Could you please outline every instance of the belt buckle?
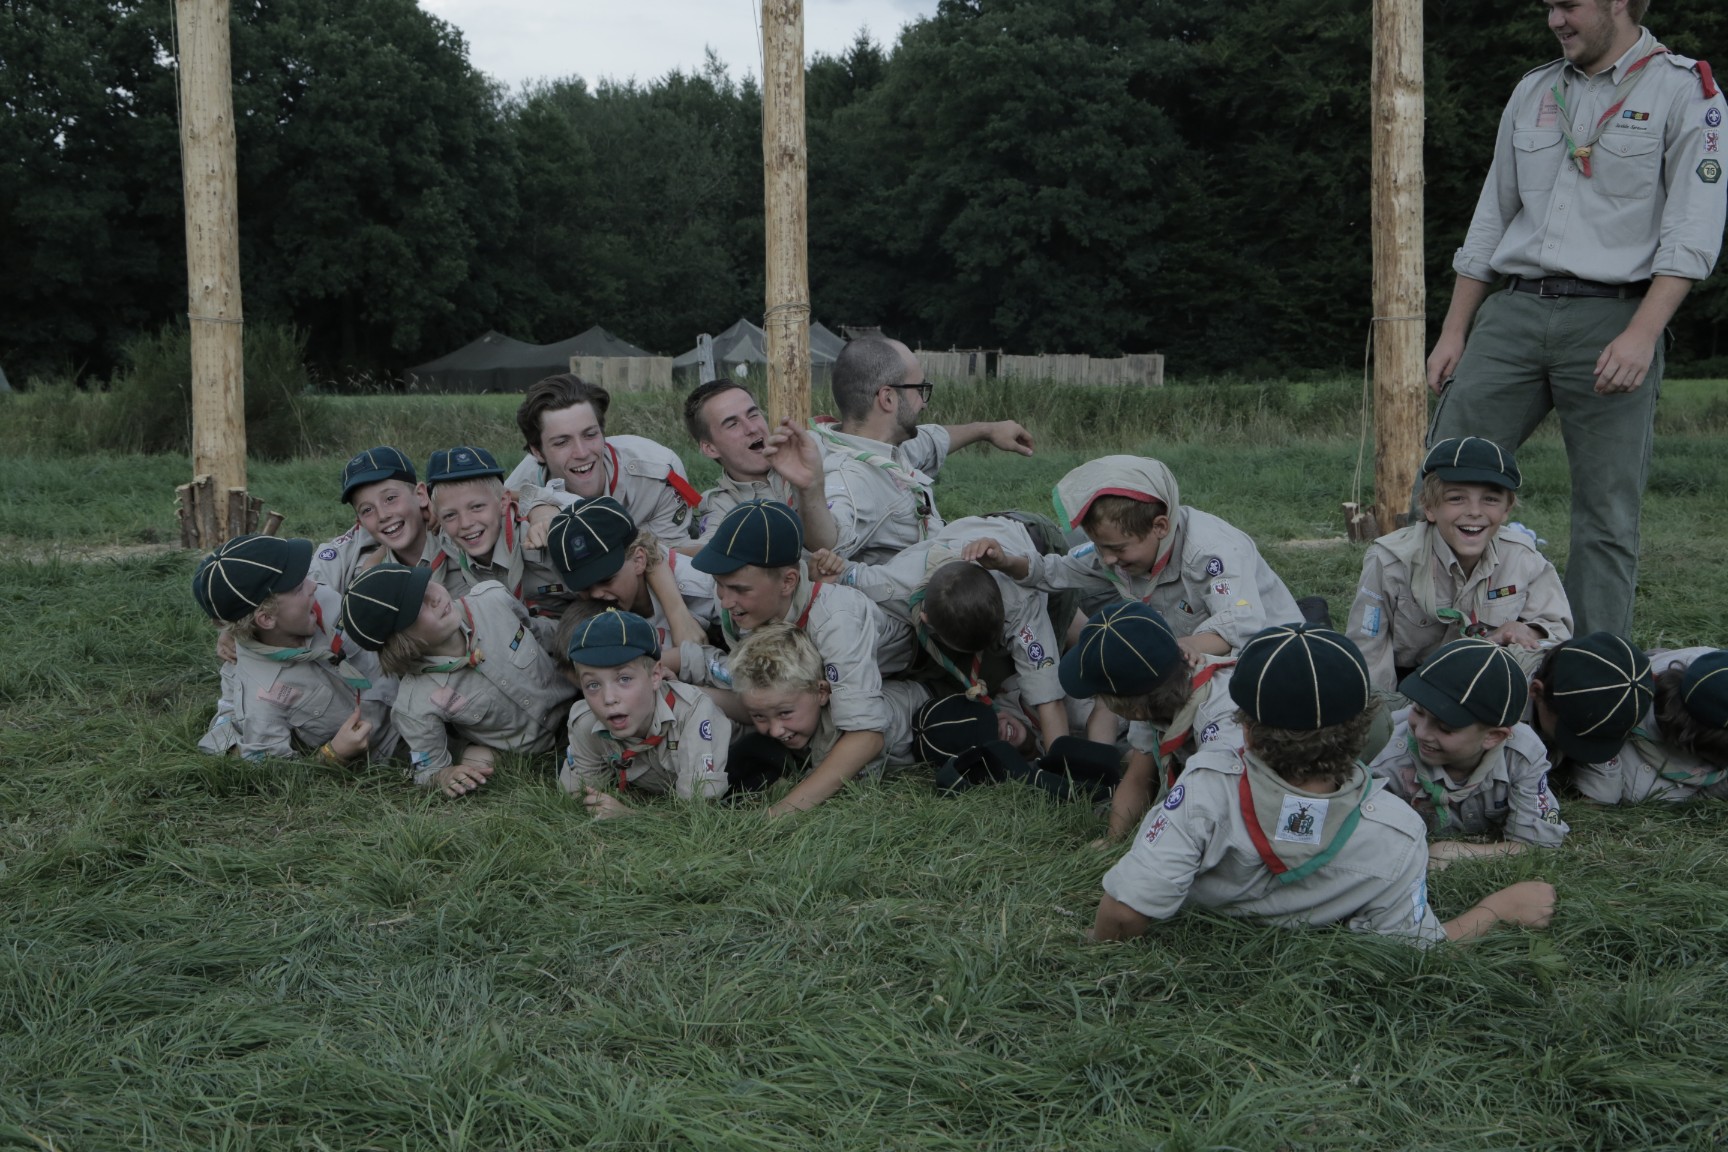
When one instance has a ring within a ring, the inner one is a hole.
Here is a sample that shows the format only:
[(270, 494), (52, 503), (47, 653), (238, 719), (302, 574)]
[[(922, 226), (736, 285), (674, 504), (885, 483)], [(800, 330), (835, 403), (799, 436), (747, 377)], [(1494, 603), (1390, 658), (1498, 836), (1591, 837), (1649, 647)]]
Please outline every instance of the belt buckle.
[(1538, 297), (1545, 299), (1560, 299), (1564, 294), (1558, 291), (1550, 291), (1549, 286), (1551, 282), (1556, 282), (1564, 278), (1555, 278), (1545, 277), (1538, 281)]

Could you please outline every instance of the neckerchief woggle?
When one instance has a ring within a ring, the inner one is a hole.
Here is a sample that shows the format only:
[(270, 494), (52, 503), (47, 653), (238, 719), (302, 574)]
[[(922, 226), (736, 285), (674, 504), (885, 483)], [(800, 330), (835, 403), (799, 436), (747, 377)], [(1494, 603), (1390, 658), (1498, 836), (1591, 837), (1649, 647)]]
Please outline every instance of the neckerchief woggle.
[(1625, 74), (1615, 86), (1611, 105), (1601, 114), (1587, 139), (1581, 145), (1575, 141), (1572, 114), (1566, 100), (1566, 92), (1570, 87), (1570, 81), (1558, 82), (1550, 88), (1559, 110), (1562, 135), (1568, 147), (1568, 155), (1584, 178), (1593, 176), (1590, 160), (1594, 146), (1600, 138), (1606, 126), (1619, 112), (1643, 75), (1646, 65), (1655, 58), (1671, 51), (1658, 43), (1654, 50), (1629, 66)]
[(967, 699), (979, 701), (993, 707), (993, 702), (988, 692), (988, 686), (982, 676), (982, 653), (974, 654), (970, 672), (963, 671), (954, 663), (936, 642), (926, 623), (922, 619), (921, 607), (925, 596), (926, 588), (919, 588), (906, 601), (912, 615), (915, 634), (920, 646), (951, 676), (962, 686)]

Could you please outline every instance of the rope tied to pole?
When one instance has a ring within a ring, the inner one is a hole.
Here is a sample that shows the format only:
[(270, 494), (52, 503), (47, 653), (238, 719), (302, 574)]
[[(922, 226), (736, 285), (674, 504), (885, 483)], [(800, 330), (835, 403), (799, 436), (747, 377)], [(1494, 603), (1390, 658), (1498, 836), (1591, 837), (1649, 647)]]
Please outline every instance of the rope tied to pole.
[(243, 317), (223, 317), (204, 315), (188, 312), (187, 316), (189, 320), (213, 323), (243, 325)]

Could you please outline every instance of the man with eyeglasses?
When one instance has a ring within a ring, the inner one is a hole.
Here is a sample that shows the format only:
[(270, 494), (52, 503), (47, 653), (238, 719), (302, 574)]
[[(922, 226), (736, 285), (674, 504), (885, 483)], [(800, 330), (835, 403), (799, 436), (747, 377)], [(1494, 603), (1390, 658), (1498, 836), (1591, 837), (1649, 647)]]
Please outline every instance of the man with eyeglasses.
[(917, 417), (928, 405), (933, 388), (916, 357), (904, 343), (876, 336), (853, 340), (842, 350), (832, 369), (832, 390), (840, 425), (817, 425), (825, 451), (826, 495), (838, 537), (833, 551), (848, 559), (867, 564), (883, 563), (944, 526), (932, 493), (935, 479), (950, 452), (981, 441), (1028, 457), (1033, 454), (1033, 438), (1019, 423), (1009, 420), (948, 426), (918, 423)]

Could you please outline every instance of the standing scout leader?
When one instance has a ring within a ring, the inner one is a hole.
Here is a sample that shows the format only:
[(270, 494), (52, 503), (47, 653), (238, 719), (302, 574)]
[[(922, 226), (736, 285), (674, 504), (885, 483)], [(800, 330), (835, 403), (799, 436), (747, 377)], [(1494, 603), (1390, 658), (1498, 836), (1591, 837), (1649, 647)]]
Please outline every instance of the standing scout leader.
[[(1570, 560), (1564, 583), (1579, 633), (1603, 630), (1629, 636), (1638, 559), (1640, 502), (1650, 459), (1665, 326), (1693, 284), (1709, 275), (1719, 254), (1725, 220), (1722, 142), (1724, 103), (1707, 64), (1674, 54), (1638, 25), (1649, 0), (1544, 0), (1564, 57), (1525, 75), (1501, 117), (1493, 161), (1454, 269), (1458, 274), (1452, 302), (1427, 365), (1429, 388), (1441, 396), (1428, 442), (1473, 434), (1517, 450), (1551, 409), (1558, 410), (1568, 455), (1572, 488)], [(1488, 295), (1500, 277), (1510, 277), (1508, 291)]]

